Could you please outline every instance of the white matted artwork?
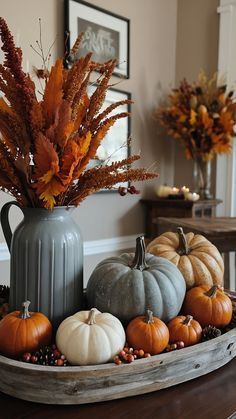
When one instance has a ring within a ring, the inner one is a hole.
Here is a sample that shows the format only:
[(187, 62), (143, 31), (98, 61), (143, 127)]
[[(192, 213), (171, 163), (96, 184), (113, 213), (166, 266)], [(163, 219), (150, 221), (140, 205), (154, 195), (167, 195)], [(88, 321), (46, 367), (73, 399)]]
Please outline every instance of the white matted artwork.
[(129, 79), (129, 19), (120, 16), (81, 0), (65, 0), (65, 29), (69, 36), (67, 44), (67, 50), (69, 51), (73, 45), (78, 35), (83, 31), (84, 34), (79, 51), (75, 59), (85, 55), (89, 52), (93, 52), (92, 60), (102, 63), (111, 59), (117, 59), (117, 64), (113, 74)]
[[(97, 149), (96, 158), (89, 163), (89, 167), (92, 167), (96, 165), (107, 165), (111, 164), (116, 161), (120, 161), (127, 158), (130, 154), (129, 138), (130, 136), (130, 117), (126, 117), (117, 120), (113, 126), (111, 126), (108, 132)], [(106, 93), (106, 97), (100, 112), (104, 110), (109, 106), (115, 102), (128, 99), (131, 100), (131, 94), (128, 92), (110, 88)], [(117, 114), (117, 113), (130, 112), (130, 103), (119, 106), (108, 115), (111, 116)], [(96, 85), (90, 85), (88, 92), (90, 97), (96, 89)], [(129, 182), (124, 182), (116, 185), (116, 188), (120, 186), (128, 187)], [(108, 190), (103, 189), (103, 192)]]
[[(126, 117), (117, 120), (113, 126), (111, 126), (108, 132), (105, 137), (102, 141), (97, 151), (96, 158), (97, 163), (103, 165), (110, 164), (113, 162), (125, 159), (129, 156), (129, 147), (130, 125), (130, 117)], [(131, 100), (131, 93), (111, 88), (106, 92), (106, 97), (100, 112), (104, 110), (109, 106), (116, 102), (128, 99)], [(110, 116), (125, 112), (130, 112), (130, 104), (124, 104), (113, 110), (109, 115)], [(88, 95), (91, 96), (96, 89), (96, 85), (90, 85)]]

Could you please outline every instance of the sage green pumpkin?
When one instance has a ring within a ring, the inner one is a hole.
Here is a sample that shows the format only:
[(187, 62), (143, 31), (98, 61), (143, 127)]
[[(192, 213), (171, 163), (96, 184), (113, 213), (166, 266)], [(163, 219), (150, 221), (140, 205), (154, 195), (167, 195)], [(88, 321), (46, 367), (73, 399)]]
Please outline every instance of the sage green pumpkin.
[(159, 318), (167, 322), (178, 314), (183, 302), (186, 290), (186, 283), (181, 273), (175, 265), (164, 258), (145, 253), (144, 237), (138, 237), (136, 244), (136, 253), (124, 253), (117, 257), (108, 258), (99, 263), (90, 276), (87, 286), (87, 299), (89, 307), (94, 307), (103, 312), (109, 312), (120, 319), (125, 324), (137, 316), (144, 315), (147, 309), (151, 310), (154, 316)]

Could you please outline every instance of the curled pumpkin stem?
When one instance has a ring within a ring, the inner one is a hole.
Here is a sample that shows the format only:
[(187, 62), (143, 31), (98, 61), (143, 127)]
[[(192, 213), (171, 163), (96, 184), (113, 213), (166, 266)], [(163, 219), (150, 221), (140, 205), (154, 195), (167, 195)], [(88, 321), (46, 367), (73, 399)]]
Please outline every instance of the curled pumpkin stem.
[(96, 313), (96, 309), (94, 308), (92, 308), (89, 313), (87, 323), (88, 325), (92, 325), (96, 323), (95, 319)]
[(29, 307), (29, 306), (31, 302), (27, 300), (27, 301), (22, 303), (22, 309), (21, 309), (19, 317), (22, 319), (25, 319), (30, 318)]
[(194, 318), (190, 315), (187, 315), (185, 319), (183, 320), (182, 324), (188, 326), (189, 326), (191, 322), (193, 319)]
[(211, 298), (214, 298), (215, 297), (218, 290), (223, 289), (218, 285), (216, 284), (212, 286), (208, 291), (204, 293), (205, 295)]
[(146, 312), (145, 322), (149, 324), (154, 322), (153, 316), (153, 312), (152, 311), (148, 309)]
[(177, 230), (177, 232), (179, 236), (179, 247), (177, 251), (179, 255), (188, 255), (191, 249), (188, 245), (185, 234), (184, 235), (183, 229), (182, 227), (178, 227)]
[(146, 262), (146, 259), (145, 254), (146, 254), (145, 250), (145, 246), (144, 237), (142, 236), (136, 238), (136, 246), (135, 255), (132, 264), (130, 265), (131, 269), (137, 269), (141, 271), (142, 271), (149, 268)]

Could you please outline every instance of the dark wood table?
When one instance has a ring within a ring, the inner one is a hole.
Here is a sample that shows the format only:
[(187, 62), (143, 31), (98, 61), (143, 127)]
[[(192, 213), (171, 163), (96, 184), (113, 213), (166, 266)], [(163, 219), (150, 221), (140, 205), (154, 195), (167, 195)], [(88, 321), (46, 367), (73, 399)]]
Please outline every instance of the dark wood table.
[[(229, 276), (230, 276), (229, 269), (229, 252), (236, 252), (236, 217), (223, 217), (201, 218), (173, 218), (159, 217), (157, 221), (159, 233), (161, 234), (167, 231), (176, 231), (177, 227), (181, 226), (186, 233), (191, 231), (197, 234), (202, 234), (216, 246), (220, 252), (224, 255), (225, 269), (225, 287), (230, 289)], [(235, 280), (233, 285), (235, 289)]]
[(203, 200), (199, 200), (194, 202), (183, 199), (176, 199), (160, 198), (156, 197), (151, 199), (141, 199), (140, 201), (144, 208), (145, 212), (145, 236), (150, 239), (155, 237), (159, 234), (157, 221), (158, 217), (176, 217), (180, 218), (197, 217), (212, 217), (216, 215), (216, 207), (223, 201), (219, 199)]
[[(199, 378), (167, 389), (139, 396), (107, 402), (96, 403), (88, 405), (70, 406), (46, 405), (23, 401), (4, 395), (0, 392), (0, 419), (113, 419), (211, 419), (226, 419), (230, 417), (236, 419), (236, 357), (230, 363), (215, 371)], [(23, 376), (22, 379), (22, 385), (28, 385), (23, 383)]]
[(182, 226), (185, 232), (193, 231), (196, 234), (202, 234), (210, 240), (222, 253), (236, 250), (236, 217), (223, 217), (201, 218), (175, 218), (159, 217), (157, 221), (160, 230), (160, 234), (166, 231), (176, 231), (178, 226)]

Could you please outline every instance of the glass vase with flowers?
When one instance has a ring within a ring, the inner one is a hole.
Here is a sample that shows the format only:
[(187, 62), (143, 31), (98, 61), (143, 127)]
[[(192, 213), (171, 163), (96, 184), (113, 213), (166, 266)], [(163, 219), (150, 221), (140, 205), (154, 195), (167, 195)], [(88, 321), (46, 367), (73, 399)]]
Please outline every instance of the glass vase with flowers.
[(191, 84), (185, 79), (182, 80), (177, 88), (173, 89), (168, 98), (168, 105), (159, 107), (156, 111), (156, 117), (160, 124), (166, 128), (169, 135), (178, 140), (184, 145), (186, 158), (193, 159), (193, 179), (195, 192), (199, 193), (202, 199), (208, 199), (212, 197), (211, 190), (211, 164), (214, 158), (217, 154), (230, 153), (232, 148), (232, 142), (234, 134), (234, 128), (236, 121), (236, 102), (233, 91), (228, 91), (227, 85), (217, 82), (217, 74), (215, 73), (212, 78), (208, 79), (204, 72), (200, 71), (197, 82)]

